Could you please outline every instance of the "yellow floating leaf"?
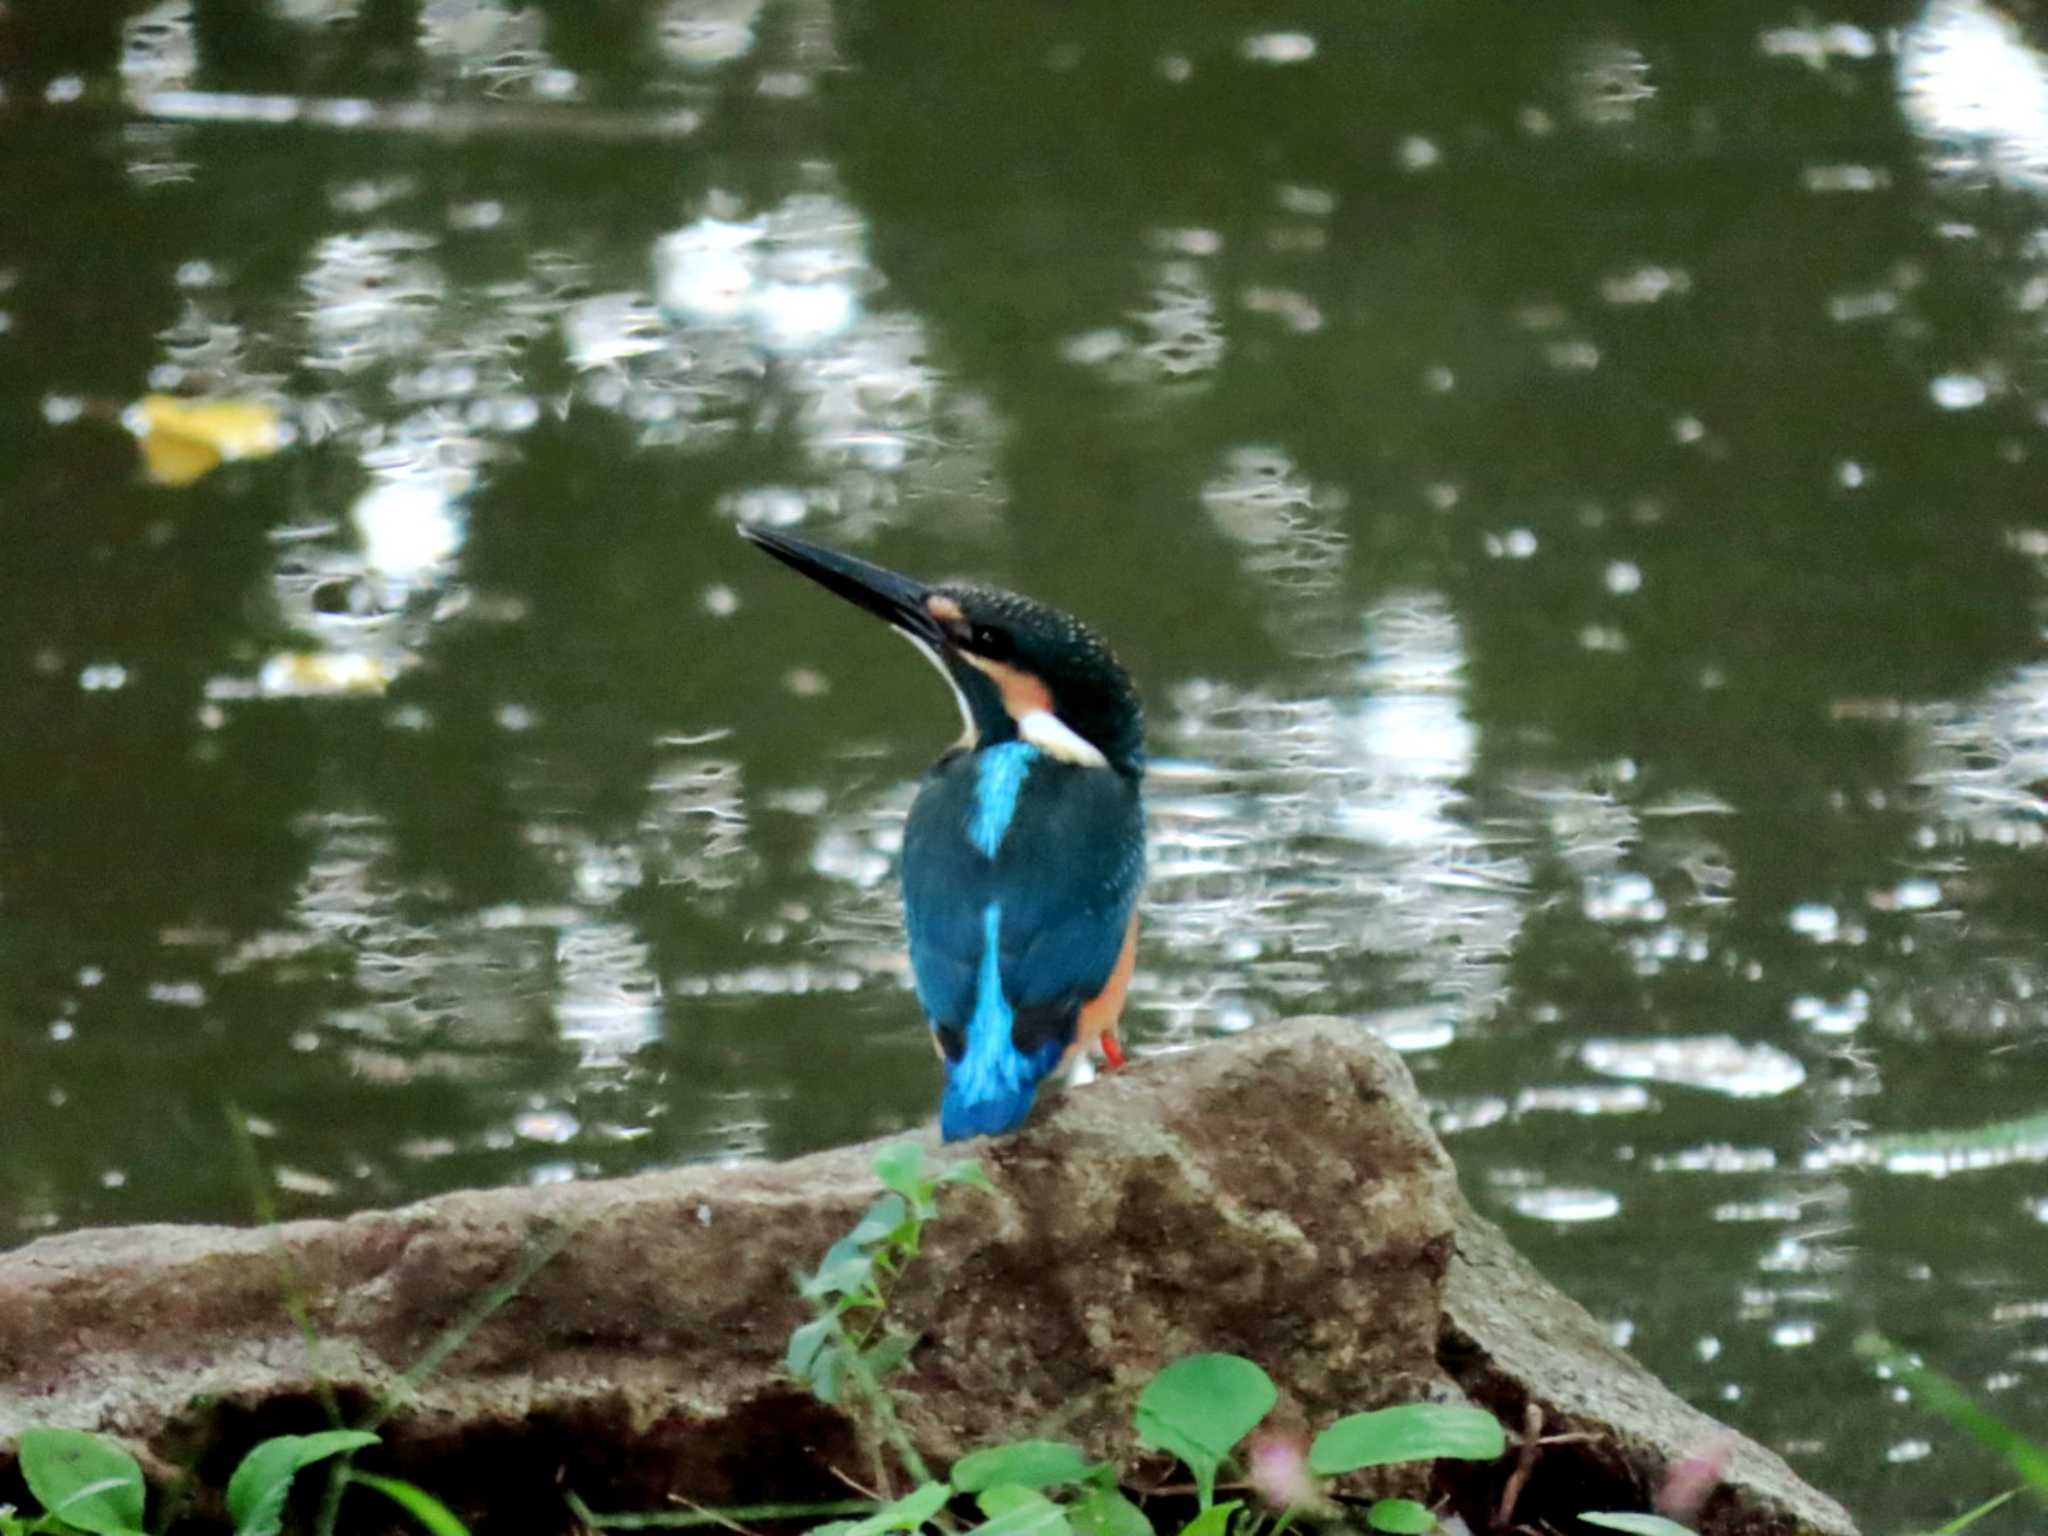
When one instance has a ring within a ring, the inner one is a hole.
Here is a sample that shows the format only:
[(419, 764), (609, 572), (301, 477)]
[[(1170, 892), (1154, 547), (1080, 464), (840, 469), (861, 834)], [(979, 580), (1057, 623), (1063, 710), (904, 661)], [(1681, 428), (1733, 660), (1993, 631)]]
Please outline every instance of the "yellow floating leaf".
[(141, 444), (147, 475), (153, 482), (171, 487), (183, 487), (191, 484), (220, 465), (222, 457), (218, 450), (202, 441), (173, 434), (151, 432), (143, 436)]
[(225, 461), (273, 455), (283, 444), (282, 426), (277, 408), (259, 401), (210, 400), (198, 401), (153, 393), (143, 398), (137, 412), (146, 467), (152, 479), (169, 486), (189, 485)]
[(353, 652), (322, 651), (318, 652), (287, 652), (274, 655), (263, 664), (258, 684), (263, 697), (293, 697), (306, 698), (381, 695), (403, 668), (399, 659)]

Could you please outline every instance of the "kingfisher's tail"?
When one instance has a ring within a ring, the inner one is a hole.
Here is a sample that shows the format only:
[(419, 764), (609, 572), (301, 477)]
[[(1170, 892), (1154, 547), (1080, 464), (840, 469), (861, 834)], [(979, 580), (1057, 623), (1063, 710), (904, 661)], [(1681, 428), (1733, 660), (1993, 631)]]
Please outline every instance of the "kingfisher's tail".
[(1028, 1117), (1034, 1104), (1038, 1085), (1036, 1079), (975, 1097), (961, 1074), (950, 1074), (942, 1097), (940, 1119), (942, 1139), (949, 1142), (975, 1136), (1004, 1134), (1019, 1128)]

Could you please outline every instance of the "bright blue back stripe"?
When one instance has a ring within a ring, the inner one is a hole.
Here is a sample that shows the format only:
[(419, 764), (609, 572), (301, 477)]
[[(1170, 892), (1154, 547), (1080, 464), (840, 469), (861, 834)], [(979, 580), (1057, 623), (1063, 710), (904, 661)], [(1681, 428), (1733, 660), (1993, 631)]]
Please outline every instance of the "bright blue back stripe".
[(969, 1102), (1011, 1094), (1024, 1085), (1026, 1064), (1015, 1048), (1012, 1036), (1013, 1014), (1002, 989), (999, 942), (1001, 911), (999, 903), (989, 902), (983, 913), (984, 943), (978, 975), (974, 1009), (967, 1028), (964, 1053), (951, 1072)]
[(978, 774), (974, 794), (974, 806), (968, 829), (968, 838), (986, 857), (994, 858), (1014, 817), (1024, 780), (1039, 755), (1038, 749), (1022, 741), (1009, 741), (983, 750), (977, 755)]

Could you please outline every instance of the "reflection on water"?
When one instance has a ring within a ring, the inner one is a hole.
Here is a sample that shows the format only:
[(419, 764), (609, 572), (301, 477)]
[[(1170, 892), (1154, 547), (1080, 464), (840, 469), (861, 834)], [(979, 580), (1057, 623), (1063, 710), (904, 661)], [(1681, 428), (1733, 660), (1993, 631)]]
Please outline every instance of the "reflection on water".
[(1133, 1012), (1160, 1014), (1169, 1041), (1196, 1029), (1239, 1029), (1262, 1018), (1306, 1011), (1357, 1012), (1405, 1050), (1443, 1046), (1462, 1022), (1481, 1023), (1501, 1001), (1505, 965), (1520, 925), (1526, 869), (1507, 836), (1469, 824), (1460, 787), (1474, 763), (1475, 734), (1461, 707), (1463, 651), (1456, 621), (1436, 594), (1393, 594), (1365, 615), (1365, 656), (1347, 689), (1288, 701), (1205, 682), (1186, 685), (1175, 694), (1176, 713), (1157, 728), (1173, 754), (1155, 773), (1148, 939), (1173, 959), (1167, 974), (1142, 974), (1133, 991)]
[(2048, 190), (2048, 60), (2022, 33), (2017, 22), (2002, 9), (1973, 0), (1931, 0), (1902, 40), (1898, 65), (1902, 105), (1910, 122), (1937, 148), (1936, 168), (1950, 175), (1986, 174), (2033, 192)]
[(821, 1147), (927, 1119), (936, 1072), (907, 984), (892, 869), (916, 773), (950, 734), (950, 705), (903, 648), (744, 556), (731, 522), (791, 524), (929, 575), (962, 570), (1037, 591), (1112, 634), (1152, 701), (1151, 873), (1129, 1033), (1143, 1055), (1308, 1011), (1352, 1017), (1405, 1052), (1476, 1199), (1654, 1367), (1860, 1503), (1935, 1525), (1990, 1474), (1854, 1363), (1846, 1341), (1882, 1325), (1990, 1394), (2038, 1392), (2048, 1357), (2042, 854), (2048, 735), (2038, 474), (2043, 267), (2041, 38), (1995, 8), (1940, 0), (1882, 22), (1741, 5), (1701, 31), (1637, 13), (1389, 17), (1367, 37), (1333, 5), (1255, 27), (1211, 9), (970, 13), (932, 3), (861, 15), (810, 0), (638, 0), (604, 14), (476, 0), (267, 0), (227, 26), (187, 0), (99, 8), (0, 63), (0, 106), (39, 216), (0, 226), (0, 405), (9, 433), (0, 777), (0, 1232), (14, 1238), (95, 1221), (245, 1214), (220, 1116), (239, 1105), (291, 1211), (337, 1211), (469, 1184), (570, 1178)]

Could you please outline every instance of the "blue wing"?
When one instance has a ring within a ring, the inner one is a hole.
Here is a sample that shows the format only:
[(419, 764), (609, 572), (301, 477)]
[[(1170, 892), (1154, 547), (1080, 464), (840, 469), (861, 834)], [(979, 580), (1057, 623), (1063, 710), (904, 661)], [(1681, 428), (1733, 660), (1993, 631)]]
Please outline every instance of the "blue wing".
[(1079, 1009), (1106, 986), (1119, 957), (1143, 875), (1143, 820), (1136, 783), (1112, 771), (1061, 764), (1018, 742), (940, 760), (912, 808), (902, 855), (903, 890), (913, 969), (920, 1000), (947, 1062), (948, 1085), (941, 1123), (947, 1137), (1011, 1128), (1027, 1114), (1039, 1080), (1056, 1065), (1074, 1036)]
[(910, 811), (900, 861), (900, 874), (913, 977), (922, 1009), (950, 1058), (958, 1058), (959, 1037), (972, 1013), (983, 944), (983, 911), (995, 884), (989, 859), (965, 835), (973, 811), (976, 771), (972, 755), (961, 751), (941, 759), (928, 775)]
[(1017, 815), (997, 860), (1004, 892), (999, 971), (1015, 1009), (1014, 1044), (1027, 1055), (1051, 1041), (1062, 1051), (1072, 1041), (1080, 1008), (1102, 991), (1115, 968), (1144, 876), (1143, 813), (1135, 784), (1114, 772), (1046, 762), (1025, 781)]

